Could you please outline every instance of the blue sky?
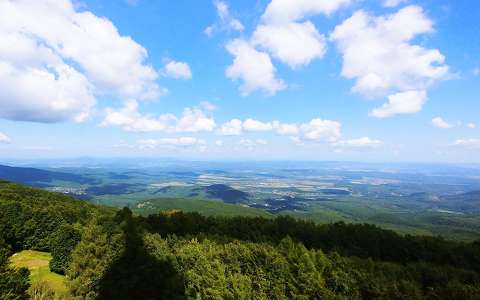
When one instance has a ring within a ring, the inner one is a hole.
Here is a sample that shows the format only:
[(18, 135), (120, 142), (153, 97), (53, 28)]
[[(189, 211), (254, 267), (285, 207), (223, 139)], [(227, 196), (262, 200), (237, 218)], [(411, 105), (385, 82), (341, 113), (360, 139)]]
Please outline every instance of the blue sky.
[(480, 162), (480, 28), (479, 19), (480, 3), (464, 0), (366, 0), (164, 1), (142, 0), (116, 1), (20, 0), (0, 2), (0, 131), (0, 153), (2, 157), (23, 158), (94, 156), (121, 156), (176, 157), (186, 159), (253, 159)]

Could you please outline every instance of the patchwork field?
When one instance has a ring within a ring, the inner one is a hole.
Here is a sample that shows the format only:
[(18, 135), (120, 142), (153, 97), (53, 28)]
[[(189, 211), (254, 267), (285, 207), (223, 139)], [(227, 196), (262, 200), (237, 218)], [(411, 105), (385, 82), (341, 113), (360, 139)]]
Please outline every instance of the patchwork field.
[(41, 169), (3, 167), (3, 178), (65, 194), (96, 204), (118, 207), (128, 207), (140, 214), (147, 215), (163, 210), (197, 211), (206, 215), (223, 215), (266, 216), (289, 215), (319, 223), (343, 221), (350, 223), (372, 223), (401, 233), (440, 236), (451, 239), (470, 241), (480, 239), (480, 166), (462, 165), (395, 164), (387, 165), (347, 162), (198, 162), (178, 161), (168, 162), (144, 160), (121, 160), (111, 164), (101, 161), (95, 161), (68, 167), (54, 167), (62, 164), (53, 162)]

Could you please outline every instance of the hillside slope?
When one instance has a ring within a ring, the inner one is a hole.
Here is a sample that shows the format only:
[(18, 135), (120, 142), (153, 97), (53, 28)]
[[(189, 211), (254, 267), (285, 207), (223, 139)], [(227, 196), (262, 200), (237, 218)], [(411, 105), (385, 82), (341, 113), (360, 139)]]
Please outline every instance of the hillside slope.
[(212, 201), (196, 199), (176, 198), (160, 198), (156, 199), (151, 199), (139, 202), (132, 210), (136, 213), (146, 216), (151, 214), (155, 214), (161, 211), (179, 210), (187, 212), (197, 212), (206, 216), (239, 216), (262, 217), (272, 217), (272, 215), (265, 211), (260, 209), (256, 209), (239, 205), (229, 204), (217, 201)]
[[(136, 217), (128, 208), (116, 210), (79, 201), (63, 195), (0, 181), (0, 298), (6, 295), (14, 299), (24, 299), (28, 288), (28, 269), (12, 270), (6, 263), (13, 250), (40, 250), (51, 253), (50, 270), (65, 275), (68, 281), (66, 296), (81, 299), (253, 299), (415, 299), (419, 300), (442, 299), (477, 299), (480, 292), (480, 243), (461, 243), (431, 237), (405, 236), (372, 225), (336, 223), (320, 225), (286, 216), (269, 218), (259, 216), (249, 217), (204, 216), (196, 212), (173, 211)], [(159, 206), (174, 205), (174, 200), (166, 201), (159, 199)], [(227, 205), (229, 214), (240, 207)], [(188, 207), (199, 204), (186, 201), (182, 205)], [(208, 213), (209, 203), (201, 203)]]

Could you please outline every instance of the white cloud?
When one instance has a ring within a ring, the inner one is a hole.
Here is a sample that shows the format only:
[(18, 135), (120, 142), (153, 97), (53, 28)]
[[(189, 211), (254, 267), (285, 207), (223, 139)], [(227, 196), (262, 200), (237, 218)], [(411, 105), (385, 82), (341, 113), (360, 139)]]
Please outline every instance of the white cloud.
[(222, 140), (216, 140), (215, 143), (216, 146), (221, 147), (225, 144), (224, 143)]
[(467, 126), (467, 127), (471, 129), (475, 129), (477, 127), (475, 123), (471, 122), (472, 123), (468, 123)]
[(215, 26), (213, 25), (211, 25), (209, 26), (204, 29), (204, 33), (209, 37), (212, 37), (215, 29)]
[(223, 124), (217, 132), (217, 134), (224, 135), (240, 135), (246, 132), (274, 132), (280, 135), (297, 136), (302, 139), (314, 141), (335, 141), (339, 139), (341, 135), (341, 125), (339, 122), (319, 119), (320, 118), (312, 119), (310, 122), (297, 125), (295, 124), (282, 123), (276, 120), (272, 122), (263, 122), (249, 118), (244, 121), (237, 119), (233, 119)]
[(224, 19), (228, 17), (229, 13), (228, 5), (223, 1), (215, 1), (214, 4), (216, 8), (217, 12), (217, 13), (221, 19)]
[(216, 110), (216, 106), (213, 104), (207, 101), (202, 101), (199, 106), (200, 107), (205, 110), (208, 111), (212, 112), (212, 111)]
[(402, 3), (409, 1), (407, 0), (383, 0), (382, 5), (385, 7), (395, 7), (401, 4)]
[(309, 64), (314, 58), (322, 58), (326, 51), (326, 43), (324, 35), (320, 34), (312, 23), (308, 21), (303, 23), (297, 23), (293, 22), (277, 25), (259, 25), (256, 29), (252, 37), (252, 43), (257, 46), (268, 51), (274, 57), (287, 64), (292, 68), (297, 68)]
[[(270, 55), (294, 69), (307, 65), (314, 59), (324, 57), (326, 50), (326, 37), (320, 33), (312, 22), (308, 21), (300, 22), (305, 17), (320, 14), (328, 15), (342, 7), (350, 4), (352, 0), (298, 0), (294, 1), (284, 0), (272, 0), (267, 7), (261, 18), (261, 22), (256, 28), (251, 37), (247, 39), (236, 39), (229, 42), (226, 47), (228, 52), (234, 56), (234, 63), (227, 68), (226, 75), (229, 79), (243, 81), (240, 90), (242, 95), (247, 95), (256, 90), (261, 90), (270, 96), (286, 88), (286, 84), (275, 76), (276, 69), (271, 60)], [(206, 28), (207, 35), (211, 35), (213, 28)]]
[[(356, 81), (352, 91), (372, 99), (389, 96), (390, 102), (371, 115), (392, 116), (396, 114), (393, 109), (392, 99), (402, 103), (401, 113), (414, 113), (420, 111), (426, 97), (420, 97), (435, 81), (445, 79), (448, 74), (448, 66), (444, 65), (445, 57), (436, 49), (427, 49), (417, 45), (412, 45), (411, 41), (420, 34), (430, 33), (434, 31), (432, 22), (425, 14), (422, 8), (418, 6), (408, 6), (391, 15), (376, 17), (369, 14), (364, 11), (358, 11), (351, 17), (336, 27), (330, 38), (336, 43), (343, 55), (343, 61), (342, 76)], [(404, 106), (405, 101), (400, 101), (400, 97), (412, 96), (415, 92), (417, 97), (409, 107)], [(420, 106), (412, 104), (421, 104)]]
[(206, 115), (204, 111), (199, 108), (185, 108), (182, 116), (178, 121), (175, 128), (175, 131), (182, 132), (209, 132), (213, 131), (216, 126), (216, 124), (212, 116)]
[(301, 20), (307, 17), (319, 14), (328, 15), (352, 2), (349, 0), (335, 0), (331, 1), (315, 0), (298, 0), (294, 1), (282, 0), (272, 0), (266, 9), (261, 19), (261, 23), (256, 29), (252, 36), (251, 41), (253, 45), (267, 51), (275, 58), (295, 69), (307, 65), (314, 59), (324, 57), (326, 50), (326, 40), (324, 35), (320, 33), (312, 22), (308, 21), (301, 22)]
[(391, 117), (395, 115), (402, 114), (409, 114), (416, 113), (420, 111), (427, 100), (427, 96), (426, 91), (406, 91), (408, 92), (399, 93), (388, 96), (389, 101), (380, 107), (375, 109), (371, 111), (370, 115), (374, 117), (381, 118), (386, 118)]
[(138, 110), (138, 102), (135, 100), (128, 100), (120, 110), (114, 110), (108, 107), (105, 111), (105, 118), (100, 124), (101, 127), (117, 126), (121, 127), (124, 131), (138, 132), (166, 131), (171, 127), (176, 118), (174, 115), (169, 114), (165, 114), (158, 117), (154, 117), (150, 115), (142, 115)]
[(263, 132), (274, 131), (281, 135), (296, 135), (299, 130), (296, 124), (283, 124), (278, 121), (268, 122), (263, 122), (249, 118), (244, 121), (237, 119), (233, 119), (227, 122), (221, 126), (217, 133), (221, 135), (240, 135), (246, 132)]
[(281, 123), (278, 121), (274, 121), (273, 124), (273, 126), (277, 134), (284, 135), (297, 135), (299, 131), (297, 124), (293, 124)]
[(172, 138), (150, 139), (146, 139), (137, 141), (138, 147), (142, 149), (152, 149), (163, 146), (178, 147), (202, 146), (206, 145), (206, 141), (202, 139), (198, 139), (193, 137), (182, 137), (178, 138)]
[(474, 67), (473, 74), (476, 76), (480, 75), (480, 68), (476, 67), (475, 69)]
[(267, 7), (265, 12), (262, 17), (262, 20), (266, 23), (274, 24), (285, 23), (300, 20), (310, 16), (320, 14), (329, 15), (342, 7), (349, 5), (353, 1), (349, 0), (297, 0), (293, 1), (289, 0), (272, 0), (270, 4)]
[(243, 25), (240, 21), (236, 19), (232, 19), (231, 21), (230, 19), (229, 26), (230, 28), (237, 31), (242, 31), (244, 30), (244, 26)]
[(0, 34), (2, 38), (0, 42), (0, 117), (16, 120), (44, 122), (54, 122), (66, 120), (82, 121), (90, 116), (95, 106), (95, 95), (108, 93), (123, 97), (146, 99), (158, 97), (164, 92), (155, 82), (157, 74), (153, 68), (145, 63), (147, 52), (144, 48), (129, 37), (121, 36), (115, 26), (108, 19), (99, 17), (87, 11), (77, 12), (69, 0), (48, 1), (20, 0), (18, 1), (0, 1)]
[(464, 148), (471, 149), (475, 150), (480, 149), (480, 139), (470, 138), (472, 139), (459, 139), (454, 142), (453, 145), (456, 146)]
[(179, 118), (172, 114), (163, 114), (157, 117), (149, 115), (142, 115), (138, 110), (138, 102), (134, 100), (130, 100), (125, 103), (124, 107), (118, 110), (107, 108), (105, 111), (105, 118), (100, 124), (101, 127), (118, 126), (126, 131), (135, 132), (152, 132), (156, 131), (173, 132), (208, 132), (213, 131), (216, 126), (214, 119), (199, 107), (185, 108), (181, 117)]
[(230, 13), (229, 8), (226, 2), (217, 0), (213, 2), (216, 9), (219, 20), (218, 22), (207, 27), (203, 32), (209, 37), (213, 36), (214, 32), (218, 30), (232, 30), (242, 32), (244, 28), (243, 24), (237, 19), (233, 17)]
[(163, 73), (168, 77), (176, 79), (180, 79), (187, 80), (192, 78), (192, 73), (190, 68), (188, 64), (184, 62), (174, 61), (170, 61), (164, 66)]
[(79, 122), (83, 121), (90, 116), (94, 108), (96, 101), (89, 83), (85, 76), (73, 68), (65, 64), (60, 63), (51, 69), (26, 66), (27, 62), (22, 66), (15, 66), (0, 59), (0, 117), (13, 120), (40, 122), (54, 122), (68, 120)]
[[(237, 136), (247, 132), (273, 132), (280, 135), (288, 136), (291, 141), (298, 145), (304, 145), (308, 143), (323, 143), (338, 148), (363, 149), (375, 148), (384, 145), (382, 141), (365, 137), (354, 139), (347, 139), (343, 138), (341, 130), (341, 123), (336, 121), (328, 120), (317, 118), (310, 120), (309, 122), (297, 124), (293, 123), (282, 123), (276, 120), (271, 122), (263, 122), (249, 118), (244, 121), (237, 119), (233, 119), (225, 123), (217, 130), (217, 134), (224, 135)], [(252, 147), (263, 143), (258, 140), (242, 139), (240, 142), (241, 145)]]
[(454, 126), (454, 125), (447, 122), (440, 117), (434, 117), (431, 122), (433, 126), (438, 128), (445, 129), (453, 128)]
[(371, 139), (368, 137), (361, 137), (363, 138), (344, 140), (340, 140), (332, 145), (336, 146), (335, 147), (351, 149), (352, 150), (361, 150), (368, 149), (377, 148), (383, 145), (383, 142), (379, 140)]
[(234, 56), (234, 63), (228, 67), (226, 71), (226, 76), (232, 80), (242, 80), (243, 82), (240, 88), (241, 94), (245, 96), (259, 89), (269, 95), (273, 95), (277, 92), (285, 88), (286, 86), (282, 80), (275, 77), (276, 70), (268, 54), (257, 50), (247, 41), (242, 39), (235, 39), (227, 44), (226, 48), (229, 53)]
[(324, 120), (317, 118), (316, 119), (312, 119), (309, 123), (301, 124), (300, 129), (301, 138), (304, 140), (333, 142), (337, 141), (341, 136), (341, 125), (338, 121)]
[(248, 119), (244, 121), (242, 125), (244, 131), (251, 132), (267, 131), (271, 131), (273, 128), (272, 124), (270, 123), (264, 123), (260, 121), (252, 119)]
[(340, 122), (316, 118), (307, 123), (300, 124), (299, 126), (291, 124), (283, 124), (289, 126), (291, 134), (289, 138), (295, 144), (300, 146), (309, 143), (324, 143), (338, 149), (359, 150), (364, 150), (376, 148), (382, 146), (383, 142), (379, 140), (367, 137), (363, 137), (355, 139), (346, 139), (342, 137), (341, 126)]
[(10, 137), (5, 134), (1, 132), (0, 133), (0, 144), (6, 144), (11, 143), (11, 141)]
[(221, 126), (217, 132), (219, 135), (232, 136), (237, 135), (241, 135), (243, 131), (242, 125), (242, 121), (238, 119), (231, 119), (233, 120), (227, 122)]

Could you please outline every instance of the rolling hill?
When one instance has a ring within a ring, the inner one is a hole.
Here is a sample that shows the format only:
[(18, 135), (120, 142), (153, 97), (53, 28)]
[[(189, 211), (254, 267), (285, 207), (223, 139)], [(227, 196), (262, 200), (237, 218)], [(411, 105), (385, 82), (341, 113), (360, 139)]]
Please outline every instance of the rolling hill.
[(224, 203), (217, 201), (212, 201), (195, 199), (175, 198), (160, 198), (156, 199), (153, 199), (142, 201), (135, 205), (133, 211), (141, 215), (148, 215), (157, 213), (161, 211), (179, 210), (187, 212), (197, 212), (206, 216), (239, 216), (262, 217), (272, 217), (272, 215), (263, 210), (237, 205)]
[(0, 165), (0, 179), (18, 183), (26, 184), (31, 186), (42, 187), (48, 186), (48, 182), (49, 183), (55, 180), (74, 182), (82, 184), (90, 184), (95, 182), (95, 180), (79, 175), (69, 173), (52, 171), (34, 168), (14, 167), (4, 165)]

